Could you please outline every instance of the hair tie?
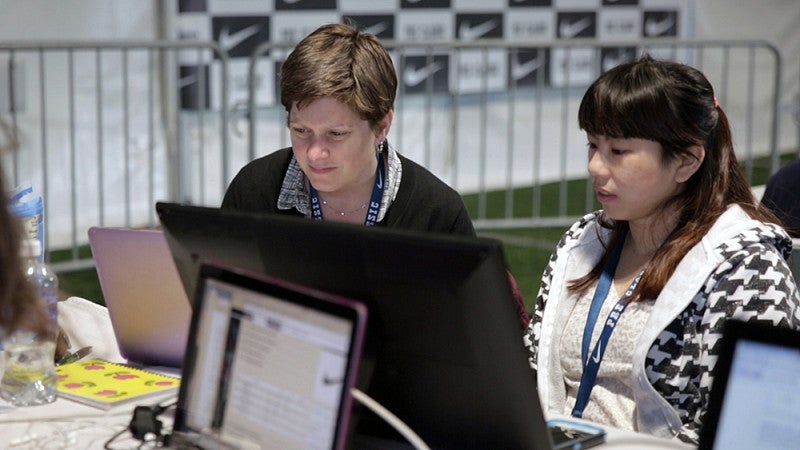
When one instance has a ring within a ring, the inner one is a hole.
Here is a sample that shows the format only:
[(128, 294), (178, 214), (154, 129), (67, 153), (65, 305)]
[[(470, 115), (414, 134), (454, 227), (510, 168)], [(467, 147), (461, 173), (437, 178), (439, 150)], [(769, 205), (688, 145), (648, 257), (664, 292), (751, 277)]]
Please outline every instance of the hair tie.
[(713, 97), (714, 103), (715, 108), (718, 108), (719, 106), (719, 102), (717, 98), (718, 97)]

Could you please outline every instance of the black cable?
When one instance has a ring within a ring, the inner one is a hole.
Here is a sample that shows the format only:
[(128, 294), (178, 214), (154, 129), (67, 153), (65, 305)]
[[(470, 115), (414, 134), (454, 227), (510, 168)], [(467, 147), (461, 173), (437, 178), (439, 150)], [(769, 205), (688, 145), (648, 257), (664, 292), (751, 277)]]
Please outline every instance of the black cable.
[[(178, 401), (174, 401), (165, 405), (157, 404), (149, 406), (140, 405), (135, 407), (131, 420), (128, 426), (118, 432), (109, 439), (104, 445), (104, 450), (116, 450), (111, 448), (111, 444), (125, 432), (130, 431), (134, 438), (142, 441), (139, 448), (146, 443), (155, 441), (162, 442), (164, 438), (161, 432), (163, 424), (162, 421), (158, 420), (158, 416), (168, 409), (176, 405)], [(155, 439), (148, 440), (147, 435), (155, 435)]]
[(127, 427), (121, 430), (115, 434), (109, 439), (104, 443), (104, 449), (107, 450), (116, 450), (111, 447), (112, 443), (124, 433), (129, 430), (128, 429)]

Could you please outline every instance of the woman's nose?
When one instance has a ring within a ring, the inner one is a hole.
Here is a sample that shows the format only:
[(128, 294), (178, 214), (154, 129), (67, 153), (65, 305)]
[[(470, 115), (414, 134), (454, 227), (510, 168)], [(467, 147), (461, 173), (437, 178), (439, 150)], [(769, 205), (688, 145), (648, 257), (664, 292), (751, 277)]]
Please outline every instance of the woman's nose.
[(605, 165), (602, 157), (599, 151), (593, 150), (589, 152), (588, 171), (591, 177), (594, 178), (603, 176), (605, 173)]
[(328, 150), (322, 139), (316, 138), (311, 138), (308, 143), (307, 154), (308, 158), (313, 161), (325, 158), (328, 156)]

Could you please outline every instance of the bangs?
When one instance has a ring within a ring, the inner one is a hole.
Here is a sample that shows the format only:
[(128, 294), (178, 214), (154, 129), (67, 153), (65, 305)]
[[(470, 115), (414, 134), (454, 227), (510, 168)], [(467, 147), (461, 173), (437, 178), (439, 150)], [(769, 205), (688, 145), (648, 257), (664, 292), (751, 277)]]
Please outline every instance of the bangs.
[(602, 135), (612, 138), (639, 138), (658, 142), (665, 146), (676, 143), (674, 137), (683, 135), (680, 109), (669, 94), (675, 87), (671, 77), (661, 68), (655, 67), (653, 59), (645, 58), (637, 62), (625, 63), (608, 71), (591, 85), (582, 99), (578, 115), (580, 128), (592, 135)]
[(608, 83), (600, 83), (594, 85), (588, 90), (581, 103), (578, 116), (580, 128), (590, 134), (595, 135), (602, 135), (612, 138), (638, 138), (661, 142), (668, 140), (669, 130), (674, 128), (673, 114), (664, 113), (674, 111), (669, 106), (667, 98), (658, 95), (651, 89), (636, 88), (625, 85), (616, 88)]

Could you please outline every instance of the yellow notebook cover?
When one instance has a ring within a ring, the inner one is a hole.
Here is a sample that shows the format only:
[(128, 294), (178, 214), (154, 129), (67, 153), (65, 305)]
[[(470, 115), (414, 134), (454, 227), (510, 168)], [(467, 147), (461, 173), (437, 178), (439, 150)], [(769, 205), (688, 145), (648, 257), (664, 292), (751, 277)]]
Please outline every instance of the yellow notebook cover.
[(59, 396), (103, 409), (109, 409), (116, 405), (136, 400), (143, 400), (151, 396), (163, 394), (176, 393), (180, 382), (178, 378), (122, 364), (114, 363), (95, 358), (57, 366)]

